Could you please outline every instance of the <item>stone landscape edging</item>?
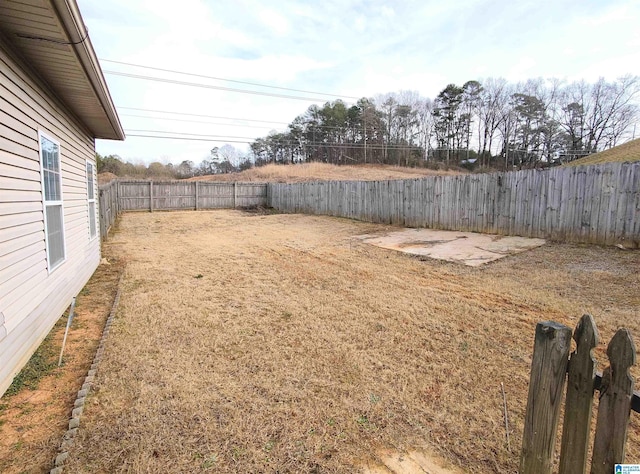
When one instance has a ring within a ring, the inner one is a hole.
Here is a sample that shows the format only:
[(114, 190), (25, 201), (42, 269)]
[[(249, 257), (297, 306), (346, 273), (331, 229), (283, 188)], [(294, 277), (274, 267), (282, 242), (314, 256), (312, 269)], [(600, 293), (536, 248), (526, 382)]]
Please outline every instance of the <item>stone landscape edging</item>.
[(65, 463), (69, 456), (69, 451), (72, 446), (77, 435), (80, 423), (80, 419), (83, 412), (86, 399), (90, 392), (97, 373), (98, 367), (104, 353), (105, 343), (108, 337), (112, 323), (116, 313), (120, 298), (122, 282), (124, 277), (124, 270), (118, 281), (117, 289), (113, 304), (103, 330), (99, 345), (97, 349), (91, 366), (77, 395), (68, 425), (68, 428), (64, 435), (59, 449), (54, 462), (54, 467), (50, 470), (50, 474), (62, 474)]

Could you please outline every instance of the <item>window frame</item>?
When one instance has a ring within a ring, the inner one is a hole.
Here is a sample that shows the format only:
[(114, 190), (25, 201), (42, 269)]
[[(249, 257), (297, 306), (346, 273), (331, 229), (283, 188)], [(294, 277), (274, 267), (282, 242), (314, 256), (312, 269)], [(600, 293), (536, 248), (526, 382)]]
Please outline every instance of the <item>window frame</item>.
[[(40, 171), (42, 195), (43, 216), (45, 237), (45, 244), (48, 274), (50, 274), (65, 263), (67, 259), (67, 253), (65, 233), (64, 212), (64, 202), (62, 180), (62, 152), (60, 142), (47, 133), (38, 129), (38, 147), (40, 162)], [(49, 236), (49, 225), (47, 217), (47, 207), (60, 207), (62, 240), (62, 259), (53, 265), (51, 263)], [(43, 139), (48, 140), (57, 146), (58, 162), (57, 171), (53, 170), (45, 169), (45, 166), (42, 143)], [(45, 181), (45, 170), (56, 173), (59, 181), (60, 189), (59, 200), (47, 200)]]
[[(95, 176), (96, 164), (90, 160), (86, 160), (85, 172), (86, 172), (87, 193), (87, 197), (88, 209), (87, 207), (89, 230), (89, 240), (91, 241), (98, 237), (98, 226), (96, 222), (97, 218), (97, 204), (96, 193)], [(92, 204), (94, 213), (93, 223), (92, 227), (91, 210)], [(90, 188), (92, 191), (93, 198), (90, 197)], [(89, 174), (89, 167), (91, 167), (91, 177)], [(93, 234), (92, 233), (92, 228), (93, 228)]]

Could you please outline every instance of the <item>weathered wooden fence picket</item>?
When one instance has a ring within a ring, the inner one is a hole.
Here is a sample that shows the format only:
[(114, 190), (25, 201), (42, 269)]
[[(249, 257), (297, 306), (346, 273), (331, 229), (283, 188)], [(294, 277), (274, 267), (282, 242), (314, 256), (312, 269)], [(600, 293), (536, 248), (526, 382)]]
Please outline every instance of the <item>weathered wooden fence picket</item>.
[(263, 183), (245, 183), (194, 181), (127, 181), (115, 180), (99, 188), (101, 234), (105, 239), (119, 212), (142, 210), (150, 211), (161, 210), (212, 209), (263, 206), (267, 206), (267, 185)]
[(269, 184), (269, 206), (281, 211), (338, 216), (373, 222), (416, 227), (544, 238), (566, 241), (640, 247), (640, 163), (636, 162), (500, 173), (426, 177), (422, 179), (366, 182), (354, 181), (297, 183), (293, 184)]
[(584, 314), (576, 327), (573, 338), (576, 342), (576, 349), (569, 358), (572, 332), (569, 327), (553, 322), (542, 322), (537, 325), (536, 330), (519, 472), (523, 474), (542, 474), (551, 473), (563, 391), (567, 380), (567, 385), (559, 470), (560, 474), (585, 472), (590, 438), (593, 398), (595, 390), (599, 390), (600, 396), (591, 464), (591, 474), (610, 474), (614, 472), (614, 465), (624, 463), (627, 428), (633, 400), (637, 411), (638, 399), (633, 390), (634, 380), (629, 374), (629, 369), (635, 362), (636, 353), (634, 343), (627, 329), (619, 329), (609, 343), (607, 353), (610, 365), (601, 376), (596, 373), (596, 363), (592, 352), (598, 342), (598, 332), (592, 317)]

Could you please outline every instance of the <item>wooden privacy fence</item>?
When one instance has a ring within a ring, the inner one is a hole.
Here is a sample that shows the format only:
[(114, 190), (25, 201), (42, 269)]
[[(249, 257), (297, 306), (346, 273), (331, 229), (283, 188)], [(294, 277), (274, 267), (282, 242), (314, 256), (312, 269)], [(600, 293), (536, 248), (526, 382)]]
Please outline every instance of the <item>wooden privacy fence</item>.
[(107, 184), (99, 187), (99, 194), (98, 198), (99, 206), (99, 212), (100, 234), (102, 239), (106, 239), (109, 231), (113, 225), (119, 213), (118, 209), (117, 194), (117, 181), (112, 181)]
[(410, 180), (317, 182), (290, 184), (269, 184), (269, 205), (281, 211), (331, 215), (387, 224), (543, 238), (566, 241), (606, 244), (621, 244), (631, 247), (640, 247), (640, 163), (609, 163), (601, 165), (531, 170), (503, 173), (436, 176)]
[(633, 393), (634, 381), (628, 370), (635, 362), (636, 353), (634, 343), (627, 329), (619, 329), (609, 343), (607, 353), (610, 365), (604, 371), (602, 376), (596, 373), (596, 363), (592, 352), (598, 342), (598, 332), (592, 317), (584, 314), (576, 327), (573, 338), (576, 342), (576, 350), (569, 356), (572, 332), (569, 327), (553, 322), (542, 322), (537, 325), (536, 330), (519, 472), (523, 474), (538, 474), (551, 473), (562, 396), (566, 380), (567, 384), (559, 473), (584, 473), (587, 466), (593, 399), (595, 390), (599, 390), (600, 396), (591, 464), (591, 474), (612, 474), (615, 464), (624, 463), (627, 429), (631, 408), (638, 412), (639, 398)]
[(125, 211), (145, 210), (150, 211), (161, 210), (212, 209), (263, 206), (267, 206), (267, 184), (261, 183), (210, 182), (204, 181), (127, 181), (115, 180), (99, 188), (100, 214), (101, 235), (105, 238), (119, 213)]

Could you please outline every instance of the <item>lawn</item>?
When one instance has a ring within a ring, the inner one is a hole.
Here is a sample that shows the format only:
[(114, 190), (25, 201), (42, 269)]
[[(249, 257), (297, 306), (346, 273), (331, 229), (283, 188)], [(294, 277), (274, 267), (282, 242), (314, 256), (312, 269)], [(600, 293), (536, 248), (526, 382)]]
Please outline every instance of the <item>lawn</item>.
[[(127, 261), (120, 306), (68, 466), (70, 472), (355, 472), (389, 450), (422, 449), (468, 472), (513, 472), (517, 470), (535, 325), (547, 318), (573, 326), (584, 312), (594, 314), (603, 341), (595, 352), (602, 365), (607, 341), (623, 325), (640, 335), (640, 253), (613, 248), (551, 244), (477, 268), (416, 257), (363, 244), (356, 236), (384, 231), (392, 228), (330, 217), (250, 213), (228, 210), (207, 212), (125, 213), (103, 253)], [(633, 413), (627, 452), (629, 461), (640, 460), (639, 414)], [(504, 383), (510, 421), (511, 451), (506, 446), (500, 383)]]

